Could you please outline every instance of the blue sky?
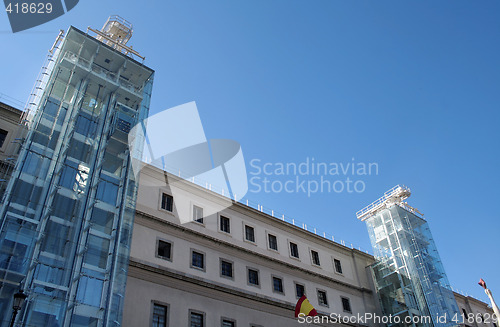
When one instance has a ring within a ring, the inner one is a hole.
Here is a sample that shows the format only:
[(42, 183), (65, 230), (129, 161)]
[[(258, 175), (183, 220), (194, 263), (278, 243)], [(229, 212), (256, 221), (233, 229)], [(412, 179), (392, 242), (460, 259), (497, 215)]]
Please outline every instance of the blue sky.
[[(380, 167), (377, 175), (355, 177), (363, 182), (366, 189), (361, 193), (318, 193), (309, 197), (303, 193), (248, 193), (250, 199), (312, 225), (365, 249), (371, 248), (365, 226), (355, 218), (355, 212), (376, 199), (392, 186), (400, 183), (408, 185), (414, 192), (408, 202), (422, 211), (429, 222), (450, 282), (455, 287), (483, 300), (488, 300), (476, 282), (482, 277), (500, 297), (499, 258), (500, 213), (497, 209), (500, 159), (499, 149), (500, 47), (500, 3), (496, 1), (343, 1), (256, 0), (252, 1), (164, 1), (84, 0), (65, 16), (28, 31), (12, 35), (5, 12), (0, 15), (0, 36), (3, 42), (0, 95), (26, 101), (45, 56), (60, 30), (72, 25), (83, 30), (90, 26), (99, 29), (110, 14), (119, 14), (134, 24), (134, 36), (130, 42), (146, 59), (146, 64), (156, 70), (151, 113), (195, 100), (208, 138), (230, 138), (240, 142), (248, 165), (253, 158), (266, 162), (300, 163), (309, 158), (328, 163), (375, 162)], [(273, 179), (284, 181), (289, 177), (269, 176)]]

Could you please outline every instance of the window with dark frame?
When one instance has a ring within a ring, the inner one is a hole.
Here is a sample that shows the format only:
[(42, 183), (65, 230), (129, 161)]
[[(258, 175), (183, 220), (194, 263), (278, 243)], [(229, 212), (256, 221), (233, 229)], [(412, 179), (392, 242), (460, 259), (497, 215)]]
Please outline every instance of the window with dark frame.
[(235, 327), (235, 325), (234, 321), (225, 319), (223, 319), (222, 322), (222, 327)]
[(277, 237), (275, 235), (269, 234), (268, 233), (268, 237), (269, 247), (270, 249), (278, 251)]
[(166, 327), (167, 325), (167, 314), (168, 310), (167, 306), (160, 305), (155, 303), (153, 307), (152, 327)]
[(304, 285), (297, 283), (295, 284), (296, 296), (297, 298), (301, 298), (304, 294), (305, 296), (305, 289)]
[(252, 285), (259, 285), (259, 274), (257, 270), (252, 269), (248, 269), (248, 283)]
[(318, 299), (318, 303), (323, 306), (328, 306), (327, 294), (326, 291), (320, 290), (317, 291)]
[(335, 271), (340, 274), (344, 273), (342, 271), (342, 266), (340, 260), (336, 259), (334, 259), (334, 261)]
[(160, 240), (158, 241), (157, 254), (158, 256), (169, 260), (171, 259), (171, 255), (172, 243)]
[(192, 266), (197, 268), (204, 269), (204, 254), (196, 251), (192, 251)]
[(5, 141), (8, 134), (8, 132), (2, 129), (0, 129), (0, 148), (2, 147)]
[(229, 218), (224, 216), (220, 216), (220, 230), (227, 233), (230, 233), (230, 220)]
[(203, 314), (195, 312), (191, 312), (190, 315), (190, 327), (204, 327), (204, 318)]
[(246, 225), (245, 226), (245, 240), (252, 242), (255, 242), (255, 231), (253, 227)]
[(283, 282), (281, 278), (273, 276), (273, 289), (274, 291), (279, 293), (283, 293)]
[(203, 208), (199, 207), (200, 206), (193, 205), (193, 221), (195, 221), (199, 223), (203, 224)]
[(311, 250), (311, 255), (313, 264), (319, 266), (320, 266), (320, 262), (319, 253), (317, 251), (313, 250)]
[(343, 310), (344, 312), (348, 312), (350, 313), (352, 312), (351, 308), (350, 301), (348, 298), (342, 297), (341, 300), (342, 300), (342, 304)]
[(292, 257), (299, 258), (298, 245), (296, 243), (290, 242), (290, 254)]
[(221, 275), (223, 276), (232, 278), (233, 276), (233, 263), (225, 260), (221, 260)]
[(164, 193), (162, 193), (161, 208), (170, 212), (174, 211), (173, 210), (173, 198), (171, 195)]

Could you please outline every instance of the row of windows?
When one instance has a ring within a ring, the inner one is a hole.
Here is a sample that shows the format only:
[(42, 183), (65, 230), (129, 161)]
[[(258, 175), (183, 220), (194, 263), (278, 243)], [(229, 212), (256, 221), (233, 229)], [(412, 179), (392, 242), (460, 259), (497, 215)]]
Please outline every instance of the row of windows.
[[(173, 212), (173, 197), (166, 193), (162, 193), (161, 204), (161, 208), (170, 212)], [(219, 217), (219, 231), (226, 233), (231, 233), (231, 219), (225, 216), (221, 215)], [(244, 240), (253, 243), (256, 243), (255, 231), (255, 227), (245, 224), (244, 227)], [(203, 208), (193, 204), (193, 221), (203, 224)], [(269, 233), (267, 235), (268, 248), (275, 251), (278, 251), (278, 240), (276, 235)], [(292, 258), (300, 259), (298, 244), (289, 240), (289, 253)], [(321, 264), (319, 252), (311, 249), (310, 251), (312, 264), (319, 267)], [(337, 259), (333, 259), (334, 272), (341, 274), (343, 273), (341, 261)]]
[[(169, 310), (169, 306), (163, 304), (153, 303), (152, 326), (155, 327), (165, 327), (169, 326), (168, 319)], [(200, 311), (196, 310), (189, 310), (188, 316), (189, 320), (189, 327), (203, 327), (207, 326), (206, 321), (206, 316), (205, 312)], [(221, 317), (220, 321), (221, 323), (221, 327), (236, 327), (237, 325), (235, 319), (225, 317)], [(250, 327), (262, 327), (264, 326), (254, 324), (250, 324)]]
[[(196, 269), (204, 271), (206, 266), (205, 257), (205, 253), (191, 248), (191, 256), (190, 267)], [(170, 261), (172, 258), (172, 243), (164, 240), (158, 240), (157, 247), (157, 256), (166, 259)], [(234, 279), (234, 263), (231, 261), (226, 259), (220, 258), (220, 276), (224, 278)], [(259, 287), (261, 286), (259, 270), (251, 267), (247, 267), (247, 281), (248, 285)], [(282, 277), (272, 275), (272, 286), (273, 292), (277, 293), (284, 294), (283, 279)], [(317, 289), (318, 303), (323, 306), (329, 306), (327, 294), (326, 290)], [(295, 294), (297, 298), (299, 298), (306, 294), (304, 285), (299, 283), (295, 282)], [(349, 299), (341, 296), (342, 307), (345, 312), (352, 312)]]

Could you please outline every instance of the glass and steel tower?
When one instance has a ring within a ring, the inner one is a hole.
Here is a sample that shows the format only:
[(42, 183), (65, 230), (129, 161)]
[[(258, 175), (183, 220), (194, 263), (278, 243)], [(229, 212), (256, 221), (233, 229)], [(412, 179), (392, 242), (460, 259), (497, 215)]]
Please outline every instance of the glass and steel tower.
[(132, 127), (148, 116), (154, 71), (135, 58), (144, 58), (126, 44), (132, 34), (132, 25), (119, 17), (115, 16), (109, 19), (101, 31), (90, 29), (85, 33), (71, 26), (66, 34), (61, 33), (53, 47), (48, 62), (37, 85), (37, 95), (31, 103), (34, 113), (25, 117), (29, 122), (29, 129), (12, 176), (7, 187), (0, 211), (0, 326), (7, 326), (11, 315), (13, 294), (21, 288), (29, 295), (23, 309), (17, 317), (18, 326), (120, 326), (136, 198), (137, 186), (132, 170), (128, 135)]
[[(411, 195), (410, 189), (404, 186), (398, 185), (387, 192), (379, 199), (363, 209), (357, 212), (357, 218), (366, 223), (376, 259), (376, 263), (371, 266), (377, 292), (383, 313), (401, 319), (401, 323), (394, 323), (393, 326), (449, 326), (458, 325), (451, 319), (459, 319), (458, 312), (458, 307), (446, 275), (427, 222), (419, 211), (403, 201)], [(404, 324), (405, 318), (420, 322), (411, 324)]]

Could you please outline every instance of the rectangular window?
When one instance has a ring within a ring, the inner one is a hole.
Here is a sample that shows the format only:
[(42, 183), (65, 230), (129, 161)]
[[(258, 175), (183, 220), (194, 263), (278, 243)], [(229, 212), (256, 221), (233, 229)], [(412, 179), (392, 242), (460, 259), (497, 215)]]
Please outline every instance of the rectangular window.
[(220, 230), (227, 233), (230, 233), (230, 220), (229, 218), (224, 216), (220, 216)]
[(193, 205), (193, 220), (199, 223), (202, 223), (203, 225), (203, 208), (199, 207), (200, 206)]
[(204, 327), (205, 325), (204, 319), (204, 315), (201, 313), (194, 312), (190, 312), (190, 327)]
[(335, 271), (340, 274), (342, 274), (342, 266), (340, 260), (336, 259), (334, 259), (334, 261)]
[(273, 289), (274, 291), (279, 293), (283, 293), (283, 283), (282, 279), (277, 277), (273, 277)]
[(318, 297), (318, 301), (319, 305), (326, 306), (328, 306), (327, 294), (326, 291), (320, 290), (318, 290), (317, 293)]
[(156, 304), (154, 304), (153, 309), (152, 326), (155, 327), (166, 327), (167, 325), (167, 307), (162, 305)]
[(161, 208), (170, 212), (174, 211), (173, 210), (173, 198), (171, 195), (164, 193), (162, 193)]
[(317, 251), (311, 250), (312, 263), (315, 265), (320, 266), (320, 262), (319, 253)]
[(305, 296), (305, 289), (304, 285), (297, 283), (295, 283), (296, 296), (297, 298), (301, 298), (304, 294)]
[(166, 259), (169, 260), (171, 259), (171, 255), (172, 243), (160, 240), (158, 241), (157, 254), (158, 256)]
[(204, 260), (204, 254), (196, 251), (192, 251), (192, 259), (191, 263), (192, 267), (202, 269), (204, 269), (205, 265)]
[(221, 260), (221, 274), (222, 276), (232, 278), (233, 276), (233, 263), (225, 260)]
[(342, 297), (341, 296), (343, 311), (345, 312), (349, 312), (349, 313), (353, 312), (351, 310), (350, 300), (348, 298)]
[(224, 327), (234, 327), (236, 326), (234, 321), (233, 320), (223, 319), (222, 318), (222, 322), (221, 326)]
[(255, 242), (255, 239), (254, 228), (250, 226), (246, 225), (245, 226), (245, 238), (246, 240), (251, 242)]
[(275, 235), (269, 234), (268, 235), (269, 248), (273, 250), (278, 250), (277, 237)]
[(2, 129), (0, 129), (0, 148), (2, 147), (6, 139), (8, 132)]
[(252, 269), (248, 269), (248, 283), (252, 285), (258, 286), (259, 284), (259, 274), (257, 270)]
[(299, 258), (299, 256), (298, 247), (296, 243), (290, 242), (290, 254), (292, 257)]

